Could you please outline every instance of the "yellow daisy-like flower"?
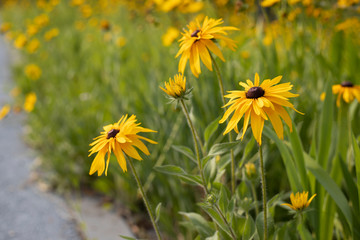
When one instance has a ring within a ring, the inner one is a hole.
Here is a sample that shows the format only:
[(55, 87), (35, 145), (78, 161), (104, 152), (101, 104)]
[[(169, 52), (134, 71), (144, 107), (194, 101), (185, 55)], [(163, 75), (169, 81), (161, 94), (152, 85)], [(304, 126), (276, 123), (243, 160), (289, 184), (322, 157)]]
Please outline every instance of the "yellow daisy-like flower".
[(42, 72), (40, 68), (40, 67), (35, 64), (28, 64), (25, 68), (25, 74), (29, 79), (34, 80), (34, 81), (39, 79), (41, 76)]
[(170, 77), (168, 82), (165, 82), (165, 89), (161, 87), (159, 88), (161, 89), (167, 94), (171, 97), (176, 98), (182, 98), (186, 93), (186, 76), (185, 78), (182, 74), (178, 74), (174, 76), (174, 80), (173, 81)]
[(264, 125), (264, 120), (270, 119), (277, 135), (281, 139), (283, 139), (283, 125), (281, 119), (282, 118), (292, 131), (292, 122), (287, 112), (283, 107), (289, 107), (298, 112), (288, 100), (288, 98), (296, 97), (299, 95), (288, 92), (294, 87), (289, 83), (276, 84), (280, 82), (282, 76), (278, 76), (271, 80), (267, 79), (260, 84), (259, 76), (256, 72), (254, 84), (249, 79), (245, 82), (238, 83), (245, 88), (245, 91), (229, 91), (230, 94), (224, 96), (231, 99), (229, 101), (224, 107), (230, 106), (226, 111), (220, 122), (221, 123), (225, 122), (229, 117), (231, 113), (234, 113), (227, 126), (224, 132), (224, 135), (233, 129), (238, 133), (237, 123), (244, 117), (242, 140), (247, 129), (250, 118), (251, 116), (251, 126), (254, 137), (260, 146), (262, 142), (261, 138)]
[(333, 94), (338, 94), (337, 100), (336, 103), (339, 108), (340, 106), (340, 102), (342, 96), (343, 98), (343, 100), (347, 103), (349, 103), (353, 101), (355, 97), (360, 103), (360, 86), (354, 84), (348, 81), (346, 81), (340, 84), (332, 86), (332, 90)]
[(0, 110), (0, 120), (4, 118), (10, 111), (11, 108), (9, 104), (7, 104), (3, 106)]
[(180, 61), (179, 62), (178, 71), (183, 74), (186, 66), (187, 61), (189, 60), (191, 70), (194, 76), (198, 77), (201, 72), (200, 63), (200, 59), (209, 70), (212, 71), (212, 64), (210, 55), (209, 51), (213, 53), (217, 56), (223, 61), (225, 60), (221, 51), (218, 47), (213, 41), (219, 39), (224, 41), (227, 47), (234, 51), (236, 47), (235, 41), (225, 36), (229, 30), (238, 30), (237, 28), (229, 26), (222, 27), (220, 26), (223, 22), (222, 18), (217, 20), (211, 18), (205, 17), (203, 24), (201, 25), (198, 20), (192, 22), (187, 26), (189, 30), (184, 30), (183, 36), (180, 40), (180, 48), (176, 56), (176, 58), (181, 55)]
[(280, 205), (284, 205), (287, 206), (296, 211), (300, 211), (308, 207), (311, 202), (316, 195), (315, 193), (308, 201), (308, 192), (303, 191), (302, 193), (297, 192), (295, 196), (292, 192), (290, 196), (291, 204), (285, 203)]
[(265, 0), (261, 2), (261, 6), (264, 7), (270, 7), (279, 2), (281, 1), (279, 0)]
[[(146, 146), (141, 140), (144, 140), (153, 144), (157, 144), (156, 142), (144, 137), (136, 135), (141, 132), (157, 132), (146, 128), (140, 127), (140, 123), (138, 123), (135, 114), (130, 117), (126, 115), (121, 117), (117, 123), (111, 124), (103, 127), (104, 130), (99, 137), (94, 138), (94, 142), (89, 145), (93, 147), (88, 151), (90, 152), (89, 156), (95, 153), (98, 153), (92, 163), (89, 174), (91, 175), (97, 171), (100, 177), (104, 171), (106, 176), (108, 168), (111, 152), (114, 152), (118, 162), (123, 171), (127, 171), (127, 168), (124, 153), (133, 158), (139, 160), (143, 160), (134, 147), (148, 155), (150, 154)], [(107, 154), (106, 167), (104, 160), (106, 153)]]
[(26, 94), (25, 101), (23, 107), (26, 112), (32, 112), (35, 106), (37, 99), (37, 97), (35, 93), (33, 92)]
[(44, 34), (44, 37), (46, 41), (49, 41), (55, 37), (57, 37), (59, 34), (59, 30), (58, 28), (54, 28), (48, 31)]

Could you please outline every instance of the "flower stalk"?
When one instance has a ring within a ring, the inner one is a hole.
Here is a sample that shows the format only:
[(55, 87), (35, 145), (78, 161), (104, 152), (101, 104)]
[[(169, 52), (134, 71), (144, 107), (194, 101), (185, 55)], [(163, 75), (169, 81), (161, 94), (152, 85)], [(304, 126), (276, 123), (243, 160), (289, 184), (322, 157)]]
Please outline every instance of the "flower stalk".
[[(221, 95), (223, 106), (225, 106), (226, 102), (225, 100), (223, 82), (222, 77), (218, 66), (216, 62), (211, 53), (210, 54), (211, 60), (213, 64), (215, 71), (219, 84)], [(235, 173), (235, 160), (234, 153), (233, 149), (230, 150), (231, 160), (231, 192), (234, 193), (235, 193), (236, 176)], [(229, 143), (230, 142), (232, 142), (232, 138), (231, 134), (228, 134)], [(228, 120), (226, 120), (226, 121), (228, 125)], [(226, 107), (225, 110), (227, 109)]]
[(131, 158), (129, 156), (127, 159), (129, 163), (131, 169), (135, 178), (139, 188), (142, 195), (142, 197), (148, 212), (150, 218), (155, 231), (157, 236), (157, 239), (160, 240), (162, 239), (160, 233), (160, 232), (155, 221), (154, 216), (151, 209), (149, 202), (146, 195), (144, 191), (140, 180), (138, 176), (134, 166)]
[(264, 164), (262, 151), (262, 147), (263, 146), (259, 145), (260, 167), (261, 169), (261, 173), (262, 191), (263, 204), (264, 220), (264, 240), (267, 240), (267, 205), (266, 186), (266, 182)]

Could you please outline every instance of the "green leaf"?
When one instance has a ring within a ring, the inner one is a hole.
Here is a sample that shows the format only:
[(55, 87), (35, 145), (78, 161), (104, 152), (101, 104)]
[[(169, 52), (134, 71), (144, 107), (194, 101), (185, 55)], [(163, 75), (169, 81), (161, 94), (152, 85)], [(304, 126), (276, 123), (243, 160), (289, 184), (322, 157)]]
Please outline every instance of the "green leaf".
[(122, 235), (118, 235), (122, 238), (128, 240), (136, 240), (138, 239), (134, 238)]
[(263, 130), (264, 134), (275, 142), (281, 154), (286, 170), (289, 181), (293, 192), (299, 192), (302, 187), (299, 178), (297, 170), (292, 159), (291, 155), (289, 151), (284, 143), (284, 141), (279, 139), (275, 133), (266, 126), (265, 125)]
[(214, 144), (211, 148), (208, 154), (210, 156), (214, 156), (223, 154), (228, 152), (238, 144), (238, 142), (231, 142), (229, 143), (222, 143)]
[(192, 184), (203, 186), (202, 182), (199, 176), (195, 176), (190, 174), (188, 174), (180, 167), (172, 165), (165, 165), (163, 166), (158, 166), (154, 167), (155, 170), (166, 174), (177, 176), (182, 180), (187, 183)]
[(330, 147), (332, 138), (332, 134), (333, 112), (333, 104), (334, 106), (332, 99), (333, 94), (332, 93), (332, 88), (330, 82), (329, 82), (326, 89), (326, 95), (325, 100), (323, 104), (319, 128), (320, 126), (320, 132), (319, 137), (320, 135), (319, 149), (317, 157), (319, 164), (324, 168), (326, 167), (327, 159), (328, 161)]
[(212, 158), (206, 163), (204, 169), (203, 169), (205, 180), (206, 182), (207, 180), (207, 184), (211, 185), (214, 180), (216, 176), (216, 169), (217, 171), (216, 165), (216, 161), (214, 156), (213, 158)]
[(304, 223), (302, 223), (298, 225), (297, 228), (299, 233), (302, 240), (309, 240), (313, 239), (311, 235), (311, 234), (306, 227), (305, 225), (304, 227)]
[(255, 223), (253, 219), (249, 214), (246, 219), (245, 225), (244, 227), (243, 234), (242, 236), (244, 240), (248, 240), (253, 238), (254, 237), (256, 228), (255, 227)]
[(160, 212), (162, 203), (160, 202), (157, 206), (155, 210), (155, 222), (159, 222), (158, 221), (160, 217)]
[(227, 234), (231, 237), (231, 235), (227, 227), (223, 221), (221, 217), (218, 213), (218, 212), (213, 209), (212, 208), (207, 206), (203, 204), (199, 204), (202, 208), (213, 220), (217, 225), (218, 226)]
[(230, 192), (226, 187), (222, 185), (220, 189), (219, 197), (218, 202), (220, 209), (223, 213), (227, 213), (226, 212), (228, 208), (229, 200)]
[[(354, 134), (352, 134), (352, 144), (354, 152), (355, 162), (356, 173), (357, 183), (358, 195), (359, 203), (360, 205), (360, 150), (359, 145), (358, 145), (356, 140)], [(359, 204), (359, 208), (360, 210), (360, 206)]]
[(189, 148), (185, 146), (175, 145), (173, 145), (172, 148), (176, 151), (186, 156), (194, 162), (197, 163), (195, 156), (192, 150)]
[[(264, 238), (264, 212), (260, 212), (256, 219), (256, 228), (259, 236), (261, 240), (265, 239)], [(272, 218), (268, 213), (267, 220), (267, 226), (268, 230), (267, 232), (268, 234), (268, 239), (272, 239), (269, 236), (271, 235), (274, 230), (274, 223)]]
[(305, 160), (307, 168), (316, 178), (318, 181), (326, 190), (335, 202), (344, 215), (349, 224), (350, 227), (352, 223), (352, 217), (350, 208), (348, 202), (346, 198), (340, 189), (334, 181), (322, 167), (309, 156), (305, 153)]
[(208, 237), (204, 240), (220, 240), (218, 231), (216, 231), (213, 236)]
[(219, 124), (219, 121), (220, 117), (218, 117), (207, 126), (204, 133), (204, 138), (205, 142), (207, 142), (217, 129)]
[(296, 128), (295, 124), (293, 122), (293, 131), (288, 134), (289, 136), (290, 141), (292, 149), (294, 160), (298, 170), (300, 177), (302, 185), (302, 189), (308, 189), (308, 180), (306, 172), (304, 156), (304, 151), (303, 146)]
[(193, 228), (203, 237), (205, 237), (213, 235), (215, 231), (212, 227), (210, 223), (203, 218), (200, 214), (190, 212), (190, 213), (183, 212), (179, 212), (180, 214), (184, 216), (193, 224)]

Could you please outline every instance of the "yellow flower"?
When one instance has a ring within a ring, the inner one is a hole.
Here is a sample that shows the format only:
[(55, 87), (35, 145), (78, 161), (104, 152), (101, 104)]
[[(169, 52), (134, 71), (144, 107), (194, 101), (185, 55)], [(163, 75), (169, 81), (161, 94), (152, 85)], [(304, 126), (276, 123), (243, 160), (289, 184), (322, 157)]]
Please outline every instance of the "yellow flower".
[(164, 35), (162, 35), (162, 44), (165, 46), (170, 46), (173, 42), (179, 35), (180, 33), (178, 29), (174, 27), (169, 27)]
[(36, 94), (34, 92), (30, 92), (32, 93), (27, 94), (25, 100), (24, 106), (23, 107), (25, 111), (29, 112), (33, 111), (35, 104), (37, 100)]
[(241, 52), (241, 56), (243, 59), (247, 59), (251, 56), (250, 55), (249, 51), (245, 51), (247, 50)]
[(118, 37), (115, 42), (115, 43), (118, 47), (122, 47), (126, 45), (127, 41), (125, 37)]
[(353, 101), (355, 97), (360, 103), (360, 86), (356, 85), (348, 81), (345, 81), (340, 84), (332, 86), (332, 90), (333, 94), (338, 94), (337, 100), (336, 103), (339, 108), (340, 106), (340, 101), (342, 95), (344, 101), (347, 103), (349, 103)]
[(340, 8), (346, 8), (358, 3), (359, 3), (359, 0), (338, 0), (337, 3)]
[(79, 6), (83, 4), (84, 2), (84, 0), (72, 0), (70, 4), (73, 6)]
[(322, 92), (320, 96), (320, 100), (323, 101), (324, 101), (326, 97), (326, 93), (324, 92)]
[(35, 38), (36, 39), (31, 40), (28, 44), (26, 48), (28, 52), (29, 53), (33, 53), (38, 49), (40, 45), (40, 41), (39, 40)]
[(301, 1), (302, 0), (289, 0), (287, 1), (289, 5), (293, 5)]
[(291, 204), (285, 203), (280, 205), (284, 205), (287, 206), (296, 211), (300, 211), (308, 207), (311, 202), (316, 195), (315, 193), (308, 201), (308, 192), (303, 191), (302, 193), (297, 192), (295, 196), (292, 192), (290, 196)]
[(44, 14), (42, 14), (34, 18), (34, 23), (40, 27), (44, 27), (48, 25), (49, 21), (49, 19), (48, 15)]
[(22, 49), (25, 45), (27, 42), (27, 38), (24, 34), (20, 34), (15, 40), (14, 43), (14, 47), (18, 49)]
[[(133, 115), (127, 119), (128, 115), (121, 117), (117, 123), (111, 124), (103, 127), (104, 130), (99, 137), (94, 138), (94, 142), (90, 144), (91, 147), (89, 156), (97, 152), (96, 156), (92, 163), (89, 174), (91, 175), (96, 172), (98, 172), (98, 176), (101, 176), (105, 169), (105, 175), (107, 175), (108, 168), (111, 152), (114, 152), (118, 162), (123, 171), (127, 171), (126, 162), (124, 154), (138, 160), (143, 160), (134, 147), (148, 155), (150, 154), (147, 148), (141, 140), (144, 140), (153, 144), (157, 144), (156, 142), (144, 137), (136, 135), (141, 132), (157, 132), (148, 128), (139, 127), (140, 123), (136, 123), (137, 120), (135, 115)], [(104, 159), (107, 153), (106, 168)]]
[(28, 78), (32, 80), (38, 80), (40, 77), (42, 73), (41, 69), (35, 64), (28, 64), (25, 68), (25, 73)]
[(100, 28), (105, 31), (109, 31), (111, 27), (110, 24), (111, 23), (107, 20), (101, 20), (100, 24)]
[(185, 78), (182, 74), (178, 74), (174, 76), (174, 80), (173, 81), (170, 77), (168, 82), (165, 82), (165, 89), (161, 87), (159, 88), (161, 89), (167, 94), (171, 97), (176, 98), (183, 98), (186, 93), (186, 76)]
[(29, 24), (27, 27), (27, 32), (28, 36), (32, 36), (36, 34), (39, 30), (38, 26), (34, 24)]
[(0, 120), (4, 118), (10, 111), (11, 108), (9, 104), (7, 104), (3, 106), (0, 111)]
[(11, 28), (11, 23), (7, 22), (6, 22), (2, 24), (1, 23), (0, 29), (0, 33), (4, 33), (8, 32)]
[(59, 30), (58, 28), (54, 28), (48, 31), (44, 34), (44, 37), (46, 41), (50, 41), (53, 38), (59, 35)]
[(281, 139), (283, 139), (283, 125), (280, 117), (282, 118), (292, 131), (292, 122), (287, 112), (283, 107), (289, 107), (298, 112), (290, 102), (288, 102), (288, 98), (296, 97), (299, 95), (288, 92), (294, 87), (289, 83), (276, 84), (280, 82), (282, 76), (278, 76), (271, 80), (267, 79), (260, 84), (259, 76), (256, 72), (254, 84), (248, 78), (247, 83), (242, 82), (238, 83), (245, 88), (245, 91), (229, 91), (229, 94), (224, 97), (231, 99), (224, 107), (230, 106), (226, 111), (220, 122), (221, 123), (225, 122), (229, 117), (231, 113), (234, 113), (227, 126), (224, 132), (224, 135), (233, 129), (238, 133), (238, 129), (237, 125), (244, 115), (243, 131), (241, 138), (242, 140), (247, 129), (250, 118), (251, 116), (251, 126), (254, 137), (260, 146), (262, 143), (261, 138), (264, 125), (264, 120), (270, 119), (277, 135)]
[(82, 15), (84, 18), (88, 18), (92, 16), (92, 13), (93, 11), (90, 5), (86, 4), (84, 5), (82, 5), (80, 10), (82, 14)]
[(281, 1), (279, 0), (265, 0), (261, 2), (261, 6), (264, 7), (270, 7), (279, 2)]
[(210, 51), (220, 58), (223, 62), (225, 60), (221, 51), (214, 42), (215, 39), (224, 40), (226, 44), (230, 49), (234, 51), (236, 46), (235, 41), (228, 38), (223, 35), (228, 35), (226, 31), (231, 30), (238, 30), (237, 28), (228, 26), (224, 27), (218, 26), (223, 23), (223, 20), (221, 19), (216, 20), (211, 18), (205, 17), (202, 26), (200, 24), (198, 20), (191, 22), (188, 26), (188, 30), (184, 30), (183, 36), (180, 40), (180, 49), (177, 54), (176, 58), (181, 55), (180, 62), (177, 70), (183, 74), (188, 60), (190, 61), (190, 67), (193, 74), (198, 77), (201, 72), (200, 65), (200, 59), (209, 70), (212, 71), (212, 64), (210, 55), (209, 51)]

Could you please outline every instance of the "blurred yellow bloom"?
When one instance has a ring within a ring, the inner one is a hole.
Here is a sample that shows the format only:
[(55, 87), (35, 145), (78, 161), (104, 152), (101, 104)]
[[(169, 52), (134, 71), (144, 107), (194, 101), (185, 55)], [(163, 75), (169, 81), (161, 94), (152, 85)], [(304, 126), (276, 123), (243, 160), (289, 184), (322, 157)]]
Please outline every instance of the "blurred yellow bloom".
[(40, 45), (40, 41), (39, 40), (35, 38), (36, 39), (33, 39), (28, 43), (26, 48), (28, 52), (29, 53), (33, 53), (38, 49)]
[(245, 171), (247, 178), (252, 179), (253, 179), (257, 177), (257, 171), (254, 163), (248, 163), (246, 164), (245, 165)]
[(349, 18), (342, 22), (336, 25), (335, 28), (336, 31), (349, 31), (358, 32), (358, 29), (360, 29), (360, 20), (356, 17), (351, 17), (353, 18)]
[(308, 192), (303, 191), (302, 193), (297, 192), (295, 196), (292, 192), (290, 196), (291, 204), (285, 203), (280, 205), (284, 205), (287, 206), (296, 211), (301, 211), (308, 207), (311, 202), (316, 195), (315, 193), (308, 201)]
[(266, 46), (270, 46), (272, 44), (273, 40), (272, 36), (270, 35), (272, 34), (267, 33), (263, 39), (263, 44)]
[(322, 92), (320, 96), (320, 100), (323, 101), (325, 100), (326, 94), (325, 92)]
[(127, 41), (125, 37), (118, 37), (115, 42), (115, 43), (118, 47), (122, 47), (126, 45)]
[(332, 86), (332, 90), (333, 94), (338, 94), (338, 95), (336, 103), (339, 108), (340, 106), (340, 104), (341, 96), (346, 103), (350, 103), (356, 98), (360, 103), (360, 86), (354, 84), (348, 81), (345, 81), (340, 84)]
[(187, 26), (189, 30), (184, 30), (183, 36), (180, 40), (180, 49), (177, 54), (176, 58), (182, 55), (179, 62), (178, 71), (183, 74), (186, 66), (187, 61), (189, 60), (191, 70), (194, 76), (198, 77), (201, 72), (200, 63), (200, 59), (209, 70), (212, 71), (212, 64), (210, 54), (213, 53), (217, 56), (223, 61), (225, 60), (221, 51), (218, 47), (214, 42), (216, 39), (223, 40), (230, 49), (234, 51), (236, 47), (235, 41), (223, 35), (227, 35), (227, 31), (234, 30), (238, 30), (237, 28), (228, 26), (222, 27), (220, 26), (223, 22), (222, 18), (217, 20), (211, 18), (205, 17), (202, 26), (197, 20), (192, 22)]
[(48, 25), (49, 21), (49, 18), (47, 14), (42, 14), (34, 18), (34, 23), (40, 27), (44, 27)]
[(287, 1), (289, 5), (293, 5), (301, 1), (302, 0), (289, 0)]
[(105, 31), (109, 31), (111, 27), (110, 26), (110, 22), (107, 20), (101, 20), (100, 24), (100, 28)]
[(30, 92), (32, 93), (27, 94), (25, 100), (24, 106), (23, 107), (25, 111), (29, 112), (33, 111), (35, 104), (37, 100), (36, 94), (34, 92)]
[(162, 35), (162, 44), (165, 46), (170, 46), (176, 38), (180, 35), (180, 31), (177, 28), (173, 27), (169, 27), (166, 32), (166, 33)]
[(261, 6), (264, 7), (270, 7), (279, 2), (281, 1), (279, 0), (265, 0), (261, 2)]
[(34, 24), (29, 24), (27, 27), (27, 34), (30, 36), (32, 36), (36, 34), (39, 30), (38, 26)]
[(191, 0), (156, 0), (155, 3), (161, 11), (166, 12), (168, 12), (176, 9), (177, 10), (182, 13), (194, 13), (199, 11), (203, 8), (204, 4), (203, 2)]
[(3, 23), (0, 25), (0, 33), (4, 33), (8, 32), (11, 28), (11, 23), (7, 22)]
[(294, 21), (296, 19), (297, 15), (301, 14), (301, 10), (302, 12), (301, 8), (297, 8), (295, 9), (289, 13), (287, 18), (288, 18), (289, 21)]
[(250, 55), (249, 51), (243, 51), (240, 53), (242, 58), (244, 59), (248, 59), (250, 56)]
[(90, 5), (88, 4), (84, 4), (86, 5), (82, 5), (80, 10), (82, 14), (82, 15), (84, 18), (88, 18), (92, 16), (92, 13), (93, 11)]
[(173, 81), (170, 77), (168, 82), (165, 82), (165, 89), (161, 87), (159, 88), (161, 89), (167, 94), (171, 97), (176, 99), (179, 98), (183, 98), (186, 93), (186, 76), (185, 78), (182, 74), (178, 74), (174, 76), (174, 80)]
[(228, 2), (230, 0), (215, 0), (216, 5), (221, 6), (225, 6)]
[(72, 0), (71, 3), (72, 6), (78, 6), (82, 5), (85, 1), (86, 0)]
[(302, 3), (304, 6), (308, 6), (312, 4), (312, 0), (302, 0)]
[(9, 113), (11, 108), (9, 104), (7, 104), (3, 106), (0, 111), (0, 120), (4, 118)]
[(233, 112), (233, 115), (228, 124), (223, 134), (225, 135), (233, 129), (238, 133), (238, 123), (244, 116), (243, 130), (241, 138), (242, 140), (247, 129), (250, 118), (251, 116), (251, 126), (254, 137), (260, 146), (262, 143), (261, 137), (264, 125), (264, 121), (269, 119), (273, 126), (277, 135), (281, 139), (283, 139), (283, 125), (281, 119), (282, 118), (292, 131), (292, 124), (291, 119), (284, 107), (289, 107), (299, 113), (287, 99), (290, 98), (300, 96), (289, 92), (293, 86), (289, 83), (278, 84), (283, 76), (279, 76), (271, 80), (267, 79), (260, 84), (259, 76), (256, 72), (254, 83), (248, 79), (246, 83), (242, 82), (238, 84), (245, 88), (245, 91), (227, 91), (231, 94), (225, 95), (226, 98), (230, 98), (229, 102), (223, 107), (229, 107), (222, 118), (219, 123), (225, 122)]
[(28, 78), (32, 80), (38, 80), (40, 77), (42, 73), (41, 69), (35, 64), (28, 64), (25, 68), (25, 73)]
[[(89, 174), (91, 175), (98, 171), (98, 176), (101, 176), (105, 169), (105, 176), (107, 173), (111, 152), (114, 152), (118, 162), (123, 171), (127, 171), (126, 160), (124, 154), (138, 160), (143, 160), (137, 151), (139, 150), (147, 155), (150, 154), (146, 146), (141, 140), (144, 140), (153, 144), (157, 144), (156, 142), (144, 137), (136, 135), (141, 132), (157, 132), (146, 128), (140, 127), (140, 123), (136, 123), (137, 121), (136, 116), (134, 115), (127, 119), (128, 115), (126, 115), (121, 117), (117, 123), (111, 124), (103, 127), (104, 130), (99, 137), (94, 138), (94, 142), (90, 144), (91, 147), (89, 156), (95, 153), (98, 153), (92, 163)], [(105, 164), (104, 158), (107, 153), (107, 159)]]
[(359, 3), (359, 0), (338, 0), (337, 3), (337, 5), (341, 8), (346, 8), (358, 3)]
[(44, 39), (47, 41), (49, 41), (55, 37), (59, 35), (59, 30), (58, 28), (54, 28), (48, 31), (44, 34)]
[(24, 34), (20, 34), (19, 37), (18, 35), (14, 42), (14, 47), (18, 49), (22, 49), (26, 44), (27, 42), (27, 38)]

